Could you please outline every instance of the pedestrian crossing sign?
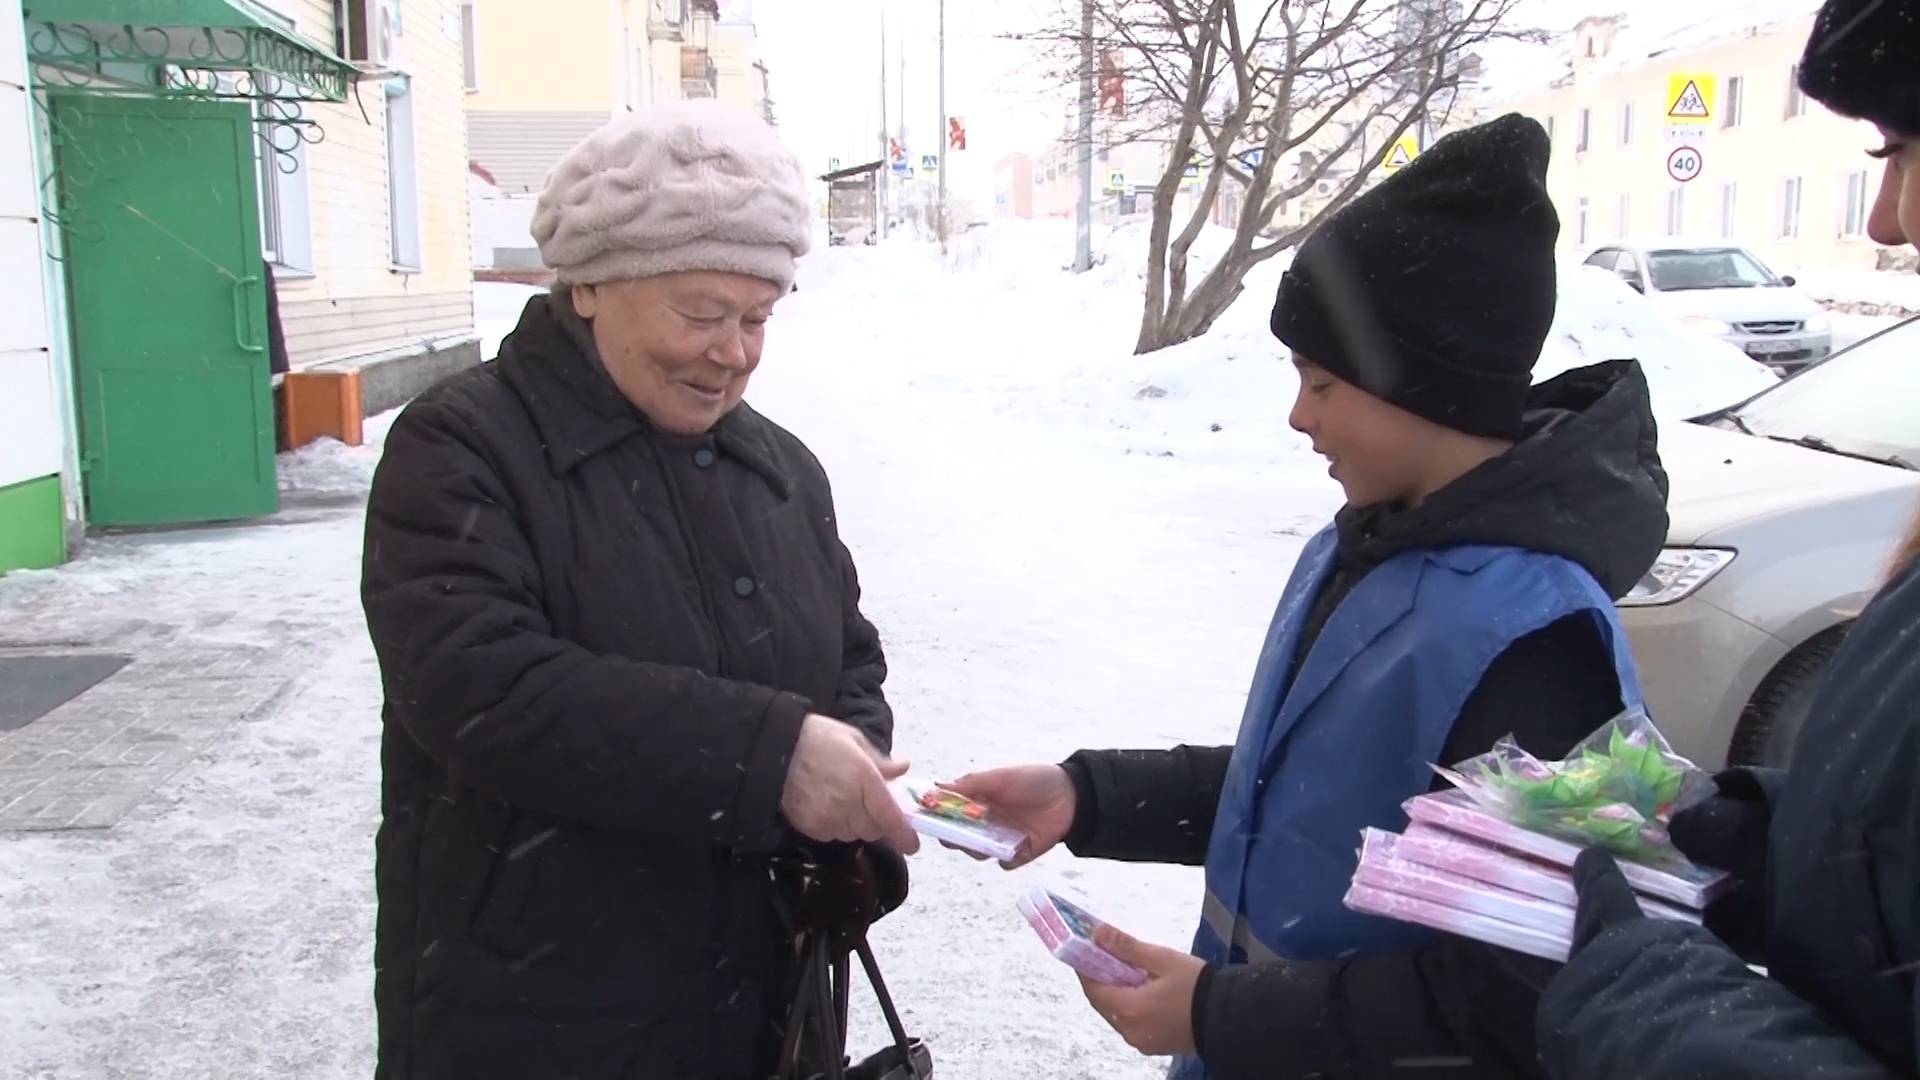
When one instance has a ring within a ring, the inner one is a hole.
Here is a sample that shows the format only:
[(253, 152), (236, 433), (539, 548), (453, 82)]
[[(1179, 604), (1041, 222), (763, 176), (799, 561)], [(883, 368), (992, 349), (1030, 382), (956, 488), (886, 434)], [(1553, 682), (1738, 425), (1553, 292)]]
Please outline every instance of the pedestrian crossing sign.
[(1383, 170), (1393, 172), (1410, 165), (1420, 152), (1417, 141), (1413, 135), (1409, 134), (1401, 137), (1390, 147), (1382, 163)]
[(1666, 113), (1669, 126), (1704, 126), (1710, 124), (1714, 110), (1718, 82), (1714, 75), (1701, 73), (1679, 73), (1669, 76)]

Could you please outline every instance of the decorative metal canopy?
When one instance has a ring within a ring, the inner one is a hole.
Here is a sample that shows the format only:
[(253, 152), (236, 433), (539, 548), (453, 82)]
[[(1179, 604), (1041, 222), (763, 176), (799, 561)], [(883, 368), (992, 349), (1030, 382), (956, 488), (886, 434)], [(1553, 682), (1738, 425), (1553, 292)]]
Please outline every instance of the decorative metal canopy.
[(91, 92), (153, 94), (277, 102), (344, 102), (359, 69), (282, 26), (246, 0), (27, 0), (24, 12), (28, 56), (39, 85)]

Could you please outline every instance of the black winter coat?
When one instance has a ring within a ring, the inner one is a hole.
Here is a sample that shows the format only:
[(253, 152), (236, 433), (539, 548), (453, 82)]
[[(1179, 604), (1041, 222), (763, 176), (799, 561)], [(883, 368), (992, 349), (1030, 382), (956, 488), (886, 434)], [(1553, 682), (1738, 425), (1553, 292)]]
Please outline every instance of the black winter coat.
[(1575, 957), (1549, 986), (1539, 1016), (1542, 1051), (1555, 1078), (1821, 1078), (1863, 1080), (1920, 1075), (1916, 982), (1920, 966), (1920, 562), (1910, 566), (1867, 608), (1828, 668), (1787, 773), (1762, 776), (1772, 810), (1767, 848), (1762, 961), (1771, 977), (1759, 975), (1707, 930), (1659, 920), (1638, 920), (1602, 935)]
[(533, 299), (497, 361), (452, 378), (412, 403), (393, 426), (373, 487), (365, 542), (363, 600), (385, 687), (382, 822), (377, 838), (379, 1077), (399, 1080), (765, 1076), (774, 1051), (790, 943), (775, 910), (768, 859), (793, 839), (778, 810), (790, 755), (809, 710), (845, 718), (886, 749), (893, 719), (880, 689), (886, 670), (877, 632), (860, 613), (855, 569), (838, 536), (826, 474), (801, 441), (742, 404), (703, 437), (660, 434), (620, 395), (593, 354), (590, 333), (561, 298)]
[[(1395, 1076), (1527, 1077), (1540, 1074), (1531, 1020), (1553, 965), (1465, 939), (1449, 938), (1421, 948), (1346, 960), (1242, 964), (1208, 967), (1197, 988), (1193, 1016), (1199, 1056), (1221, 1080)], [(1350, 507), (1339, 513), (1336, 569), (1310, 612), (1296, 667), (1341, 601), (1366, 574), (1401, 550), (1496, 543), (1562, 555), (1582, 565), (1615, 597), (1625, 594), (1651, 565), (1666, 535), (1666, 488), (1644, 376), (1632, 362), (1617, 362), (1576, 370), (1532, 390), (1525, 437), (1514, 449), (1470, 472), (1416, 508)], [(1168, 751), (1082, 751), (1066, 763), (1080, 807), (1068, 846), (1082, 856), (1200, 865), (1204, 860), (1233, 747), (1184, 746)], [(1473, 756), (1510, 733), (1536, 755), (1557, 759), (1622, 709), (1612, 654), (1587, 618), (1576, 615), (1518, 640), (1490, 666), (1457, 718), (1442, 755), (1449, 763)]]

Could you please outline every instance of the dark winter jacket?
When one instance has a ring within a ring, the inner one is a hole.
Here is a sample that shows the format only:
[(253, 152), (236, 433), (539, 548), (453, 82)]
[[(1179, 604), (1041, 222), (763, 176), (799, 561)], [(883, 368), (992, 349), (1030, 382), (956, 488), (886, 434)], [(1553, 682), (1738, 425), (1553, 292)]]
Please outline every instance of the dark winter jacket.
[(1721, 941), (1703, 929), (1657, 920), (1636, 921), (1604, 934), (1577, 955), (1550, 984), (1539, 1015), (1541, 1049), (1555, 1078), (1855, 1078), (1918, 1076), (1916, 973), (1920, 971), (1920, 562), (1910, 566), (1867, 608), (1828, 667), (1787, 774), (1761, 777), (1772, 808), (1765, 867), (1762, 956), (1770, 978), (1754, 972)]
[(705, 436), (678, 439), (656, 431), (616, 390), (563, 299), (532, 300), (496, 362), (452, 378), (413, 403), (393, 426), (373, 488), (365, 544), (363, 598), (385, 685), (382, 821), (377, 840), (379, 1077), (403, 1080), (766, 1076), (790, 943), (776, 912), (768, 859), (792, 840), (778, 807), (802, 718), (812, 709), (851, 721), (885, 749), (893, 720), (880, 690), (886, 669), (876, 631), (860, 613), (854, 567), (838, 536), (826, 475), (799, 440), (742, 404)]
[[(1450, 939), (1427, 947), (1342, 961), (1248, 964), (1209, 968), (1196, 995), (1194, 1017), (1201, 1058), (1216, 1077), (1394, 1076), (1409, 1066), (1444, 1076), (1527, 1076), (1538, 1072), (1530, 1019), (1551, 967), (1470, 941)], [(1339, 567), (1316, 602), (1295, 665), (1342, 599), (1365, 574), (1398, 551), (1476, 544), (1511, 545), (1565, 556), (1588, 570), (1612, 596), (1624, 595), (1649, 568), (1665, 538), (1666, 477), (1659, 464), (1645, 380), (1635, 364), (1621, 362), (1581, 369), (1534, 389), (1525, 437), (1514, 449), (1471, 472), (1415, 508), (1347, 508), (1338, 516)], [(1619, 711), (1622, 697), (1611, 653), (1590, 620), (1574, 616), (1520, 639), (1493, 663), (1461, 711), (1442, 754), (1449, 762), (1471, 756), (1511, 733), (1536, 754), (1557, 758)], [(1082, 751), (1067, 762), (1081, 807), (1068, 845), (1083, 856), (1193, 864), (1203, 863), (1232, 747), (1186, 747), (1165, 751)]]

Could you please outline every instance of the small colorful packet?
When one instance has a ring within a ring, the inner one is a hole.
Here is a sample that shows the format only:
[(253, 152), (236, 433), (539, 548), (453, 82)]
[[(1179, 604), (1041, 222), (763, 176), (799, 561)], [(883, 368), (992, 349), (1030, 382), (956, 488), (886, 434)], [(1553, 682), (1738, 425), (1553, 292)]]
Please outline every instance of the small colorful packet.
[(1143, 985), (1147, 980), (1146, 972), (1117, 958), (1094, 943), (1094, 933), (1105, 923), (1078, 905), (1045, 888), (1036, 885), (1016, 899), (1016, 906), (1052, 954), (1058, 959), (1089, 979), (1103, 984), (1132, 987)]
[(1430, 900), (1369, 885), (1356, 880), (1350, 887), (1344, 899), (1345, 906), (1354, 911), (1432, 928), (1552, 961), (1566, 962), (1570, 951), (1570, 937), (1450, 907)]
[(981, 803), (927, 781), (909, 778), (894, 786), (893, 790), (914, 829), (921, 834), (983, 856), (1003, 861), (1011, 861), (1019, 855), (1026, 842), (1024, 831), (995, 823), (990, 809)]
[[(1401, 836), (1389, 835), (1389, 857), (1425, 866), (1571, 908), (1577, 904), (1577, 894), (1570, 871), (1548, 863), (1417, 822), (1410, 825)], [(1700, 912), (1640, 894), (1639, 904), (1649, 916), (1701, 923)]]

